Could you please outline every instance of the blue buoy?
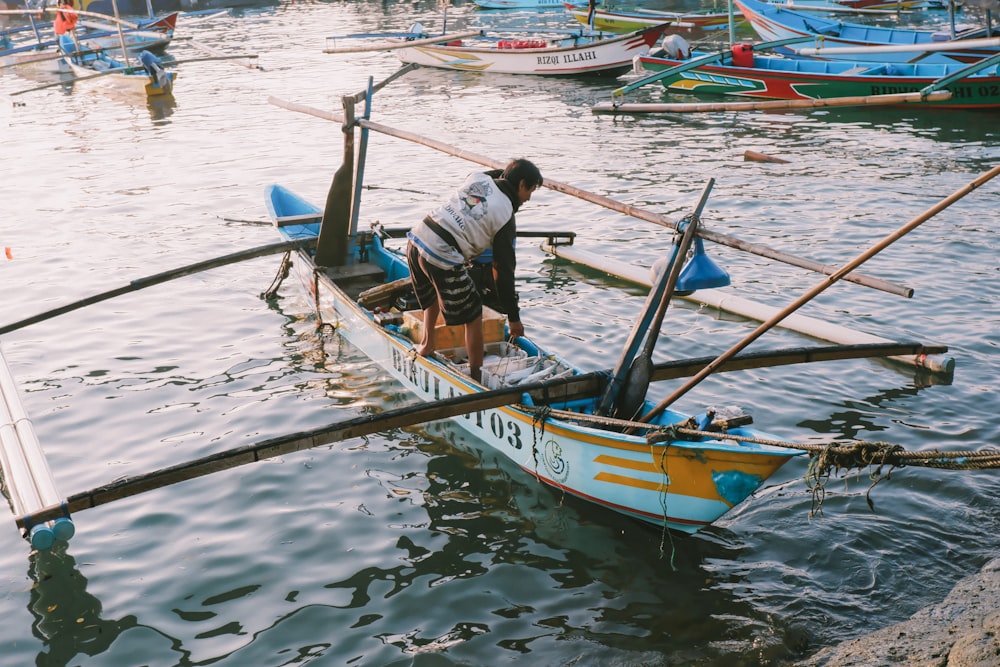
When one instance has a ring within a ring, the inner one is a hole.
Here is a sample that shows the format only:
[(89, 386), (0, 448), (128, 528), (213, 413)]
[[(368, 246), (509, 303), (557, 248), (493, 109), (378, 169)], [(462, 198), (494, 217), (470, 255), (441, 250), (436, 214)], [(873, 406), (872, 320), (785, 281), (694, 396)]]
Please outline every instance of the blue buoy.
[(695, 238), (695, 252), (679, 275), (676, 288), (679, 293), (689, 292), (701, 289), (707, 289), (727, 286), (731, 284), (730, 276), (725, 270), (717, 265), (705, 252), (702, 238)]
[(30, 531), (30, 542), (32, 547), (37, 550), (42, 551), (50, 549), (54, 543), (55, 537), (52, 529), (47, 524), (43, 523), (32, 527)]
[(55, 539), (65, 541), (69, 541), (75, 534), (75, 526), (72, 520), (67, 517), (58, 517), (53, 523), (52, 529)]

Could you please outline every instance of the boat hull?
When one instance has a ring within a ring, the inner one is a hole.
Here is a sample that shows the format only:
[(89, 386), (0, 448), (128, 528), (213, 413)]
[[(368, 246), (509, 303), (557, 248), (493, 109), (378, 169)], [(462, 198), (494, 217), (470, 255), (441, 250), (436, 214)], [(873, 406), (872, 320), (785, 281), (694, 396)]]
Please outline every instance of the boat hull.
[[(118, 90), (132, 94), (150, 97), (166, 97), (172, 95), (172, 85), (176, 76), (176, 72), (163, 72), (169, 83), (164, 87), (157, 79), (140, 67), (125, 68), (122, 64), (115, 61), (92, 60), (81, 65), (65, 57), (62, 61), (76, 77), (83, 78), (101, 74), (100, 78), (92, 79), (114, 87)], [(104, 69), (94, 67), (94, 62), (106, 62), (110, 63), (108, 67)]]
[[(754, 56), (754, 67), (739, 67), (727, 64), (707, 65), (670, 75), (661, 80), (662, 85), (671, 92), (732, 96), (745, 99), (815, 100), (918, 92), (938, 79), (965, 67), (959, 64), (882, 64), (842, 61), (814, 61)], [(943, 108), (1000, 109), (1000, 77), (992, 66), (985, 72), (974, 74), (948, 85), (946, 89), (952, 92), (951, 100), (907, 103), (907, 106), (930, 106)], [(686, 61), (645, 56), (638, 60), (639, 66), (650, 72), (657, 72), (681, 65)]]
[(403, 63), (415, 63), (423, 66), (470, 72), (556, 76), (568, 76), (622, 72), (630, 67), (633, 57), (646, 54), (665, 31), (666, 26), (658, 25), (635, 33), (564, 46), (549, 46), (538, 48), (499, 48), (495, 46), (449, 45), (430, 45), (397, 49), (396, 53)]
[[(554, 488), (621, 513), (660, 526), (692, 533), (712, 523), (753, 492), (797, 451), (764, 445), (738, 444), (733, 440), (683, 441), (650, 445), (644, 437), (621, 434), (550, 417), (542, 427), (533, 411), (510, 405), (453, 418), (453, 422), (484, 444), (500, 452), (525, 471)], [(303, 250), (294, 258), (291, 273), (314, 302), (323, 321), (334, 325), (338, 333), (388, 372), (410, 392), (427, 402), (484, 391), (484, 387), (440, 361), (415, 355), (412, 341), (399, 333), (375, 324), (374, 315), (357, 304), (326, 272), (317, 270), (309, 254)], [(317, 207), (304, 203), (304, 209), (289, 208), (288, 190), (272, 185), (266, 197), (272, 218), (317, 213)], [(397, 280), (406, 269), (400, 257), (386, 251), (376, 239), (364, 255), (386, 271), (385, 281)], [(290, 240), (313, 234), (317, 224), (278, 226), (281, 236)], [(752, 429), (737, 429), (730, 432), (767, 437)], [(668, 418), (681, 422), (686, 417), (667, 411)], [(350, 257), (357, 262), (358, 253), (355, 247)]]
[[(948, 38), (942, 34), (928, 31), (872, 26), (825, 19), (819, 16), (805, 14), (756, 0), (733, 0), (736, 6), (764, 41), (773, 41), (797, 37), (813, 36), (817, 39), (815, 46), (827, 49), (851, 47), (931, 45)], [(974, 62), (1000, 53), (1000, 47), (975, 48), (959, 47), (942, 51), (924, 51), (916, 49), (910, 51), (839, 54), (828, 53), (817, 57), (822, 59), (904, 63), (917, 59), (922, 63)], [(784, 46), (780, 51), (792, 55), (796, 52)], [(795, 49), (802, 48), (808, 44), (796, 44)]]

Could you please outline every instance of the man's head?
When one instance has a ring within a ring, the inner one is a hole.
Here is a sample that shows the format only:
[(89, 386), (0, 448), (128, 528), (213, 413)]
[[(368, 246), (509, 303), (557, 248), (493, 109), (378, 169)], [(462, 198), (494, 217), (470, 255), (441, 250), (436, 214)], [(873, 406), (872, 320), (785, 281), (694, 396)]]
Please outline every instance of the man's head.
[(543, 179), (538, 167), (528, 160), (523, 158), (511, 160), (505, 168), (501, 177), (515, 187), (518, 193), (519, 205), (529, 201), (533, 191), (542, 185)]

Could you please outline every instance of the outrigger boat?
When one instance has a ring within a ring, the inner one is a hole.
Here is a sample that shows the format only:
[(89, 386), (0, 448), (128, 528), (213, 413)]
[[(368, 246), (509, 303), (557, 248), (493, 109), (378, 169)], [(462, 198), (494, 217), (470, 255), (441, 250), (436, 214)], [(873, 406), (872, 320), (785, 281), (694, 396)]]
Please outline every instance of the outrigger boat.
[[(692, 533), (710, 524), (746, 498), (787, 461), (803, 452), (750, 426), (751, 418), (741, 414), (722, 415), (710, 410), (691, 416), (647, 400), (649, 381), (681, 376), (651, 362), (651, 354), (667, 305), (675, 292), (728, 285), (729, 276), (706, 260), (699, 237), (688, 265), (683, 264), (698, 232), (698, 219), (713, 184), (710, 180), (694, 213), (676, 225), (678, 233), (618, 364), (611, 372), (584, 373), (564, 358), (525, 338), (508, 339), (502, 314), (488, 311), (484, 314), (485, 355), (481, 383), (469, 376), (462, 328), (438, 324), (436, 342), (447, 347), (426, 358), (415, 353), (415, 344), (421, 340), (422, 317), (412, 304), (408, 270), (402, 246), (393, 244), (394, 232), (377, 223), (368, 231), (358, 231), (358, 220), (369, 129), (426, 145), (495, 168), (503, 164), (430, 139), (368, 121), (373, 86), (364, 93), (344, 99), (344, 116), (270, 99), (273, 104), (340, 122), (345, 134), (344, 157), (323, 210), (277, 183), (266, 188), (265, 204), (277, 231), (287, 243), (313, 242), (289, 252), (283, 265), (316, 305), (318, 317), (379, 365), (411, 393), (429, 404), (476, 398), (476, 410), (454, 420), (457, 425), (551, 487), (651, 524)], [(572, 244), (573, 233), (538, 232), (552, 247)], [(579, 190), (547, 179), (543, 185), (572, 195)], [(354, 118), (354, 107), (366, 100), (365, 118)], [(688, 360), (679, 366), (703, 368), (706, 360)], [(360, 149), (354, 150), (356, 126), (362, 126)], [(641, 216), (640, 210), (622, 205), (622, 209)]]
[[(799, 450), (737, 442), (729, 437), (768, 438), (766, 434), (745, 426), (728, 426), (726, 420), (713, 421), (714, 414), (700, 414), (695, 421), (718, 433), (704, 438), (683, 438), (651, 445), (645, 434), (629, 435), (584, 419), (596, 416), (600, 397), (562, 398), (558, 386), (550, 391), (524, 395), (523, 403), (482, 410), (454, 420), (459, 426), (548, 485), (636, 518), (691, 534), (712, 523), (753, 492)], [(430, 402), (520, 383), (582, 375), (571, 363), (523, 338), (507, 343), (499, 314), (487, 312), (484, 318), (485, 355), (482, 385), (471, 378), (462, 364), (465, 349), (447, 349), (428, 359), (415, 354), (413, 338), (419, 336), (419, 311), (385, 315), (379, 311), (392, 304), (386, 300), (366, 300), (365, 296), (409, 278), (404, 254), (387, 248), (381, 229), (352, 235), (343, 264), (333, 267), (318, 267), (314, 251), (300, 250), (292, 261), (292, 272), (302, 289), (314, 296), (322, 321), (335, 322), (338, 333), (385, 369), (412, 394)], [(265, 203), (280, 236), (287, 241), (320, 237), (323, 211), (280, 185), (268, 186)], [(659, 428), (696, 423), (689, 416), (666, 410), (654, 423)], [(464, 338), (441, 327), (437, 337), (462, 347)], [(564, 412), (568, 415), (538, 423), (539, 410)]]
[[(114, 27), (100, 23), (81, 22), (76, 29), (76, 50), (81, 51), (107, 50), (120, 52), (122, 41), (130, 54), (145, 50), (156, 54), (166, 48), (172, 41), (179, 13), (175, 12), (157, 18), (139, 19), (134, 23), (124, 22), (121, 33)], [(52, 55), (59, 46), (58, 39), (51, 35), (52, 22), (37, 24), (29, 14), (31, 25), (0, 30), (0, 63), (8, 66), (53, 59)], [(88, 13), (87, 16), (115, 22), (114, 17)]]
[(120, 61), (103, 52), (77, 52), (71, 38), (64, 34), (60, 45), (65, 55), (62, 61), (78, 80), (101, 77), (123, 90), (152, 97), (172, 95), (176, 72), (164, 70), (161, 59), (148, 51), (142, 51), (137, 56), (139, 63), (134, 65), (130, 61), (127, 55)]
[(865, 25), (834, 20), (785, 8), (781, 6), (758, 0), (732, 0), (763, 40), (770, 41), (806, 37), (815, 43), (811, 46), (781, 49), (788, 55), (834, 60), (840, 59), (884, 63), (919, 62), (930, 63), (970, 63), (1000, 53), (1000, 39), (995, 38), (996, 31), (990, 27), (957, 30), (954, 34), (949, 30), (923, 30)]
[[(711, 55), (695, 52), (688, 61), (647, 55), (637, 58), (635, 65), (638, 70), (655, 74), (620, 89), (623, 93), (658, 80), (670, 92), (727, 96), (742, 99), (821, 100), (858, 98), (922, 92), (923, 97), (906, 102), (907, 106), (977, 109), (994, 109), (1000, 107), (1000, 54), (970, 65), (954, 63), (883, 63), (795, 59), (749, 54), (741, 67), (728, 57), (721, 62), (709, 62), (690, 68), (685, 68), (686, 63)], [(931, 92), (947, 90), (952, 94), (946, 100), (930, 96)]]
[(670, 26), (665, 23), (622, 35), (610, 35), (582, 31), (542, 34), (520, 33), (515, 37), (505, 36), (501, 33), (478, 30), (430, 38), (418, 24), (410, 32), (391, 35), (388, 42), (385, 35), (351, 35), (332, 37), (328, 40), (379, 36), (383, 41), (379, 44), (364, 46), (327, 46), (325, 53), (341, 53), (378, 50), (394, 50), (403, 63), (437, 68), (471, 72), (557, 76), (604, 74), (618, 74), (629, 69), (634, 57), (648, 52)]
[[(313, 298), (319, 315), (421, 400), (416, 404), (362, 415), (317, 428), (262, 440), (63, 496), (59, 493), (1, 354), (0, 366), (0, 470), (17, 526), (36, 549), (46, 549), (74, 535), (73, 513), (232, 468), (362, 436), (448, 418), (549, 486), (655, 525), (693, 534), (744, 500), (788, 460), (807, 451), (814, 456), (813, 478), (820, 482), (831, 468), (908, 465), (962, 469), (1000, 468), (996, 451), (908, 452), (886, 443), (794, 443), (775, 440), (750, 426), (750, 416), (709, 411), (690, 417), (668, 409), (672, 402), (712, 373), (810, 362), (881, 357), (952, 377), (954, 360), (931, 361), (945, 346), (889, 341), (738, 354), (772, 326), (788, 326), (796, 310), (840, 279), (908, 297), (912, 289), (858, 273), (859, 266), (919, 225), (1000, 174), (1000, 165), (989, 170), (838, 268), (699, 228), (700, 216), (714, 182), (710, 179), (694, 212), (679, 221), (546, 178), (543, 186), (678, 232), (615, 369), (583, 373), (556, 354), (542, 350), (526, 338), (506, 339), (502, 315), (490, 313), (482, 382), (472, 380), (462, 362), (463, 345), (437, 351), (431, 359), (414, 354), (414, 332), (406, 330), (406, 292), (411, 289), (403, 255), (392, 244), (396, 232), (374, 223), (369, 231), (358, 232), (358, 216), (370, 131), (421, 144), (494, 169), (504, 163), (422, 136), (369, 121), (372, 93), (413, 67), (405, 68), (359, 95), (343, 97), (343, 116), (270, 98), (269, 103), (339, 123), (344, 134), (344, 152), (323, 210), (277, 184), (267, 188), (266, 203), (282, 240), (158, 273), (0, 327), (0, 335), (115, 297), (220, 266), (285, 252), (279, 277), (290, 267)], [(687, 298), (728, 283), (728, 275), (706, 258), (703, 238), (825, 274), (821, 282), (774, 315), (720, 356), (652, 364), (651, 351), (671, 297), (680, 290), (695, 289)], [(692, 378), (651, 409), (645, 392), (651, 381)], [(573, 232), (518, 232), (548, 239), (547, 250), (572, 249)], [(364, 100), (364, 118), (356, 118), (354, 108)], [(813, 331), (810, 336), (830, 340), (827, 332)], [(451, 333), (443, 328), (437, 340), (446, 341)], [(266, 294), (276, 296), (280, 279)], [(354, 150), (359, 127), (362, 145)]]

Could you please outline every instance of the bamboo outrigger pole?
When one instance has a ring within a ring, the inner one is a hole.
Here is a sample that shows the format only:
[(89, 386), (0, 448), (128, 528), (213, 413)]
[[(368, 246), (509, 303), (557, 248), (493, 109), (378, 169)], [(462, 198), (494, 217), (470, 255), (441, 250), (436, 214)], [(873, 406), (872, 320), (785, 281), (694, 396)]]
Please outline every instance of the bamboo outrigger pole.
[(679, 103), (621, 103), (616, 106), (612, 103), (597, 103), (591, 109), (594, 114), (607, 113), (611, 114), (624, 113), (695, 113), (729, 111), (777, 110), (824, 108), (855, 106), (877, 106), (914, 104), (949, 101), (952, 97), (952, 92), (945, 90), (926, 93), (921, 92), (811, 99), (779, 100), (733, 102)]
[[(705, 240), (827, 275), (832, 274), (837, 268), (816, 261), (788, 254), (760, 244), (750, 243), (731, 236), (699, 228), (697, 236)], [(676, 230), (678, 223), (665, 216), (578, 188), (546, 177), (543, 186), (590, 202), (611, 210), (671, 229)], [(410, 132), (393, 128), (373, 121), (361, 119), (356, 122), (359, 126), (384, 134), (430, 147), (448, 154), (496, 169), (502, 169), (506, 163)], [(907, 298), (913, 295), (912, 288), (862, 274), (851, 273), (843, 280)], [(344, 123), (344, 115), (304, 105), (288, 102), (270, 95), (268, 102), (279, 107), (339, 123)]]
[(0, 335), (11, 332), (26, 326), (53, 318), (59, 315), (130, 292), (142, 289), (178, 278), (218, 267), (259, 257), (311, 246), (316, 242), (310, 238), (305, 240), (286, 241), (269, 244), (202, 261), (142, 278), (136, 279), (123, 286), (81, 299), (76, 301), (0, 327)]
[(920, 225), (927, 220), (1000, 174), (1000, 164), (993, 168), (928, 209), (878, 242), (843, 266), (836, 272), (812, 288), (784, 309), (760, 325), (751, 333), (718, 357), (673, 393), (640, 418), (641, 422), (648, 423), (678, 399), (712, 373), (716, 368), (730, 359), (788, 316), (824, 291), (847, 274)]
[[(372, 415), (365, 415), (314, 429), (274, 438), (224, 451), (150, 472), (120, 479), (98, 487), (69, 495), (64, 502), (49, 505), (33, 512), (30, 517), (16, 516), (16, 524), (23, 529), (28, 521), (35, 523), (57, 519), (69, 513), (97, 507), (119, 500), (244, 465), (357, 437), (516, 403), (527, 393), (540, 404), (545, 400), (571, 400), (576, 397), (594, 396), (608, 371), (597, 371), (580, 375), (453, 397), (432, 403), (421, 403)], [(876, 357), (897, 354), (913, 354), (947, 351), (943, 346), (928, 347), (911, 341), (880, 345), (833, 346), (776, 350), (737, 356), (725, 364), (718, 372), (817, 362)], [(661, 363), (654, 366), (652, 380), (660, 380), (684, 377), (706, 362), (708, 358)]]

